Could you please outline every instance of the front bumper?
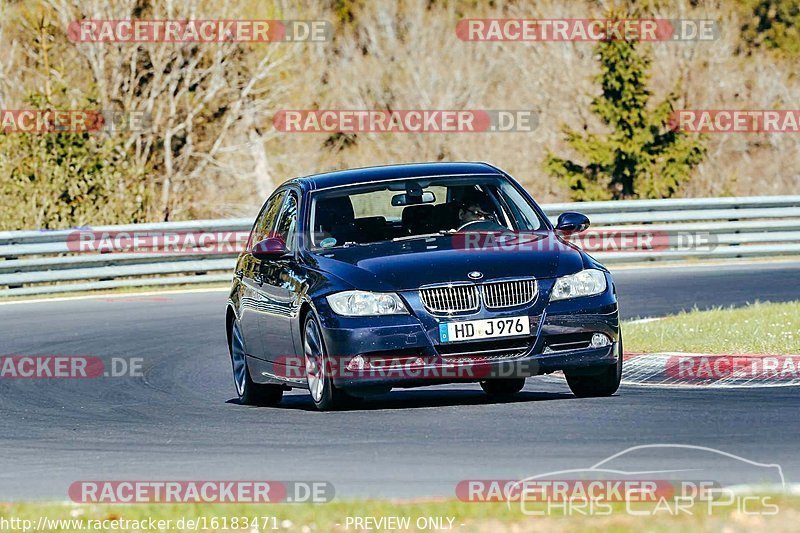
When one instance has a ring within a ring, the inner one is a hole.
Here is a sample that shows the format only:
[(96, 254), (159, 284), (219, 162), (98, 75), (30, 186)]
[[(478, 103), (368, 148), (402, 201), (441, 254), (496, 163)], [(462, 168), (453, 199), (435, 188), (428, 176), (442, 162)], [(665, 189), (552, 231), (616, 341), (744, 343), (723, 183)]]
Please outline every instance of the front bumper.
[(475, 382), (493, 379), (524, 378), (554, 372), (560, 370), (584, 374), (593, 374), (617, 361), (618, 353), (617, 348), (618, 342), (603, 348), (566, 351), (556, 354), (534, 354), (509, 360), (458, 364), (447, 364), (432, 362), (420, 365), (405, 364), (361, 370), (343, 370), (333, 378), (337, 387), (348, 389), (394, 387), (399, 388), (414, 387), (459, 382)]
[[(415, 293), (401, 293), (413, 314), (381, 317), (345, 318), (319, 308), (323, 336), (331, 362), (331, 373), (335, 385), (342, 388), (409, 387), (446, 383), (533, 376), (558, 371), (591, 374), (616, 363), (619, 357), (619, 323), (617, 302), (610, 279), (608, 290), (600, 295), (548, 303), (551, 285), (542, 284), (539, 298), (527, 307), (491, 312), (484, 310), (465, 316), (434, 316), (426, 312)], [(448, 354), (457, 343), (442, 344), (438, 339), (439, 323), (474, 319), (520, 316), (529, 316), (531, 336), (503, 339), (520, 341), (513, 353), (482, 357), (483, 349), (498, 341), (494, 339), (464, 344), (468, 348), (479, 348), (473, 356), (451, 358)], [(585, 340), (594, 333), (603, 333), (613, 342), (608, 346), (593, 348)], [(358, 355), (370, 363), (369, 368), (348, 367), (348, 363)]]

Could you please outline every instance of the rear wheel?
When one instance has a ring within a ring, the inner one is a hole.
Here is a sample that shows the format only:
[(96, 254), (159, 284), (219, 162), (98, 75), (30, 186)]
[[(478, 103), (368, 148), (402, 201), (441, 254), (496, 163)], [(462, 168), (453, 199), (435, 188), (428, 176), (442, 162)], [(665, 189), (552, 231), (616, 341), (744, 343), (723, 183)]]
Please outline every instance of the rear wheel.
[(305, 322), (303, 342), (306, 372), (309, 390), (315, 406), (322, 411), (334, 410), (343, 406), (348, 398), (345, 392), (335, 387), (331, 374), (335, 370), (330, 363), (329, 355), (327, 353), (318, 323), (313, 313), (309, 313)]
[(283, 387), (279, 385), (272, 385), (258, 384), (252, 381), (247, 364), (242, 335), (237, 322), (233, 320), (231, 331), (230, 351), (235, 387), (241, 404), (252, 405), (264, 405), (269, 406), (276, 405), (282, 400), (283, 392)]
[(521, 391), (525, 383), (525, 378), (512, 378), (510, 379), (495, 379), (483, 381), (480, 384), (485, 393), (491, 397), (500, 398), (509, 398)]
[(579, 397), (601, 397), (613, 395), (618, 390), (621, 380), (623, 360), (623, 346), (621, 332), (618, 339), (617, 352), (617, 363), (610, 365), (598, 374), (592, 375), (572, 375), (565, 373), (567, 382), (572, 392)]

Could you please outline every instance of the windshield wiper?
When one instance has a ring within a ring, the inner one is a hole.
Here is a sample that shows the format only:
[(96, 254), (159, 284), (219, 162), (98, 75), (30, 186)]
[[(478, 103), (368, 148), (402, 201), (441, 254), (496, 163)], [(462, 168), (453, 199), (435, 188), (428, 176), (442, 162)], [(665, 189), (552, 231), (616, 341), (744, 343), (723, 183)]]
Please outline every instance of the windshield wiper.
[(405, 236), (399, 237), (392, 238), (392, 242), (396, 242), (423, 238), (436, 237), (446, 233), (438, 232), (436, 233), (422, 234)]
[(354, 241), (348, 241), (341, 244), (337, 244), (332, 246), (325, 247), (321, 246), (317, 246), (314, 250), (323, 251), (327, 251), (356, 246), (362, 245), (365, 243), (358, 243)]

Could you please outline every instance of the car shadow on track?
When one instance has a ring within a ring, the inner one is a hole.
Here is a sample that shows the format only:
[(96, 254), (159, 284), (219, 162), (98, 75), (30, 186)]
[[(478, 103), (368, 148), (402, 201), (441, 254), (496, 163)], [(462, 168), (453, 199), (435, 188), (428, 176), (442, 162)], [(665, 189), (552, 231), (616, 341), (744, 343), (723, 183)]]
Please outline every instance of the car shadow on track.
[[(572, 393), (544, 392), (533, 392), (523, 391), (508, 399), (493, 399), (480, 391), (470, 390), (398, 390), (388, 393), (355, 400), (342, 408), (337, 412), (348, 411), (367, 411), (409, 409), (439, 407), (488, 405), (499, 404), (515, 404), (544, 401), (577, 399)], [(311, 411), (318, 411), (307, 393), (284, 395), (283, 399), (279, 405), (270, 407), (259, 407), (266, 409), (281, 409)], [(238, 399), (231, 399), (227, 403), (239, 404)]]

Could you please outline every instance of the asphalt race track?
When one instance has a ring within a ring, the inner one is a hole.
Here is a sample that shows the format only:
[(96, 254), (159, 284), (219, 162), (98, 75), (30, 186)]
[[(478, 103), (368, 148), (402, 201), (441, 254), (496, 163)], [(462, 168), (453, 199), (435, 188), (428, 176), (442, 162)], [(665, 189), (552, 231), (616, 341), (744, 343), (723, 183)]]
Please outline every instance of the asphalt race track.
[[(67, 488), (75, 480), (233, 480), (323, 480), (333, 482), (338, 498), (365, 496), (453, 496), (457, 481), (464, 479), (516, 479), (560, 469), (587, 467), (630, 446), (657, 443), (678, 443), (712, 447), (759, 462), (780, 464), (788, 481), (800, 481), (799, 426), (800, 387), (736, 389), (672, 389), (623, 386), (614, 398), (575, 399), (557, 378), (531, 378), (518, 398), (508, 403), (490, 403), (476, 384), (394, 391), (348, 412), (317, 413), (305, 391), (292, 391), (277, 408), (239, 406), (235, 400), (223, 329), (224, 291), (188, 293), (0, 305), (0, 355), (87, 355), (103, 357), (143, 358), (144, 377), (48, 380), (0, 379), (0, 500), (67, 499)], [(658, 316), (696, 307), (800, 299), (800, 263), (774, 263), (731, 266), (625, 269), (615, 272), (624, 318)], [(736, 476), (736, 469), (720, 465), (725, 475)]]

